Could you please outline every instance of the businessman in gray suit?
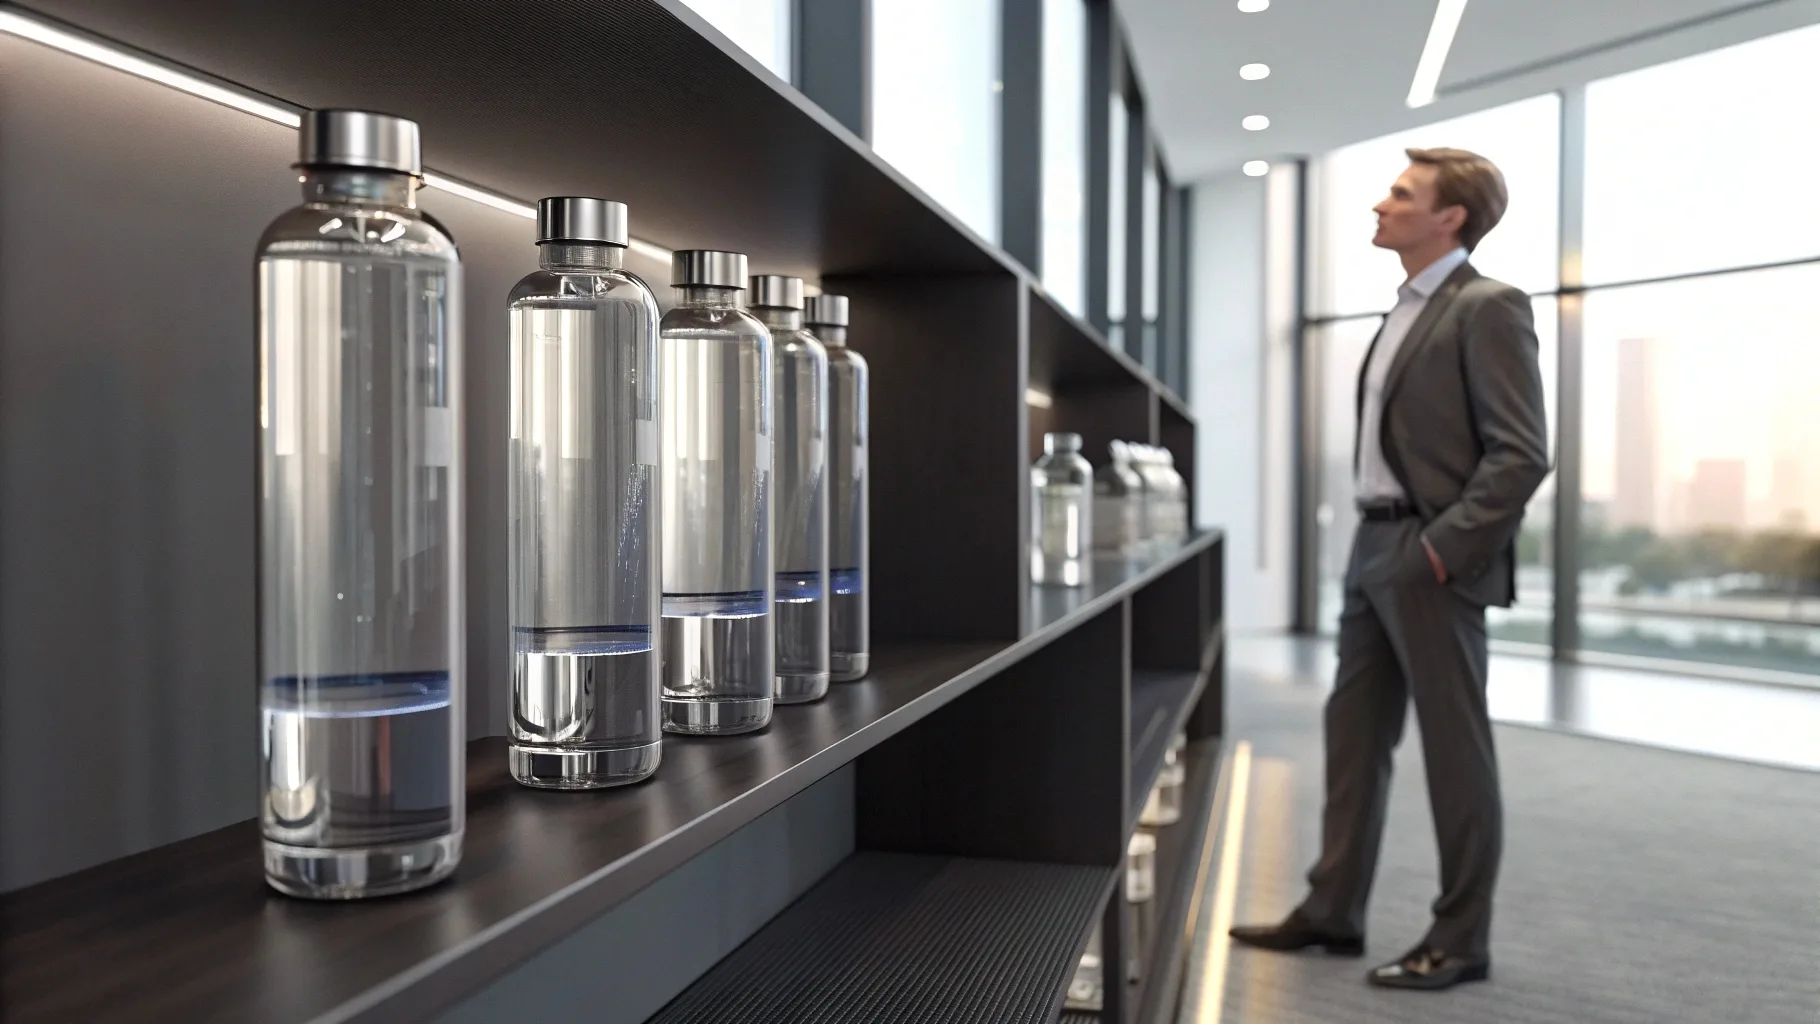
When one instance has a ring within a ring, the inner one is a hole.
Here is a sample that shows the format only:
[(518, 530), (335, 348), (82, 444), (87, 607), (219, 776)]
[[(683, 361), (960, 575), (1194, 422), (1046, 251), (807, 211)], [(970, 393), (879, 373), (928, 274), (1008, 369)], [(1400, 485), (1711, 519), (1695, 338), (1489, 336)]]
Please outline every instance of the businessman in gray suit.
[(1530, 300), (1521, 291), (1478, 274), (1468, 255), (1500, 219), (1508, 203), (1503, 176), (1489, 160), (1461, 149), (1408, 150), (1411, 163), (1377, 206), (1375, 245), (1397, 252), (1408, 275), (1363, 364), (1357, 390), (1356, 490), (1360, 523), (1346, 574), (1335, 686), (1325, 708), (1326, 783), (1322, 855), (1309, 873), (1310, 895), (1280, 924), (1233, 928), (1239, 943), (1276, 951), (1317, 947), (1343, 955), (1363, 955), (1367, 903), (1382, 835), (1395, 749), (1413, 697), (1440, 855), (1441, 883), (1429, 933), (1404, 956), (1367, 973), (1369, 984), (1431, 991), (1489, 977), (1492, 904), (1502, 845), (1502, 807), (1486, 694), (1488, 659), (1485, 608), (1515, 601), (1515, 541), (1527, 502), (1550, 470), (1544, 400)]

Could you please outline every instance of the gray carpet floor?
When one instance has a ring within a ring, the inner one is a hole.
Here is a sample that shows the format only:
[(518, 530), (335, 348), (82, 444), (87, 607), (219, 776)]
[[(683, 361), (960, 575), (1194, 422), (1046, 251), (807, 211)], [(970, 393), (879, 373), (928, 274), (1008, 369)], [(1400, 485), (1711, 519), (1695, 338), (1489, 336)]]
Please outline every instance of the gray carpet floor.
[[(1412, 720), (1400, 756), (1363, 961), (1233, 949), (1227, 976), (1223, 1023), (1300, 1024), (1491, 1022), (1498, 1024), (1651, 1024), (1693, 1022), (1820, 1024), (1820, 774), (1758, 766), (1526, 728), (1499, 726), (1497, 736), (1506, 803), (1506, 848), (1493, 941), (1494, 980), (1441, 994), (1386, 992), (1368, 988), (1361, 978), (1367, 966), (1394, 958), (1423, 934), (1437, 885), (1435, 847)], [(1236, 916), (1239, 922), (1273, 920), (1291, 908), (1303, 892), (1302, 874), (1317, 852), (1320, 787), (1319, 709), (1325, 695), (1324, 660), (1308, 641), (1237, 638), (1229, 672), (1230, 738), (1251, 741), (1255, 755)], [(1190, 973), (1189, 1010), (1198, 979)], [(1187, 1011), (1182, 1024), (1205, 1024)]]

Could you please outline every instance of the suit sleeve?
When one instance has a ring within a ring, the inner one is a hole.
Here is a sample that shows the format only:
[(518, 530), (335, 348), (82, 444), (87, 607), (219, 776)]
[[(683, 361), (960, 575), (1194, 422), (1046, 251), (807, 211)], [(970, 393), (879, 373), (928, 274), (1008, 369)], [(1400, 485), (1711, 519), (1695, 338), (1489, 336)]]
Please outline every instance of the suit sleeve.
[(1487, 297), (1468, 318), (1462, 342), (1462, 370), (1481, 456), (1458, 501), (1444, 509), (1426, 526), (1424, 535), (1451, 575), (1471, 583), (1481, 577), (1517, 534), (1526, 505), (1550, 470), (1544, 393), (1531, 302), (1521, 291), (1507, 287)]

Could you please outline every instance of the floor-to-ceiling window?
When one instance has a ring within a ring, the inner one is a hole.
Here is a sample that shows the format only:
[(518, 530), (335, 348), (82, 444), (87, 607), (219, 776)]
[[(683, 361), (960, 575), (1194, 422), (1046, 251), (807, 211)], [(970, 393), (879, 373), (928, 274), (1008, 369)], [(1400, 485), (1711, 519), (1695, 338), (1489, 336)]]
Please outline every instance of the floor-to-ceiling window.
[(1154, 373), (1161, 375), (1161, 353), (1157, 328), (1161, 305), (1162, 250), (1161, 239), (1162, 195), (1162, 171), (1159, 160), (1154, 151), (1147, 157), (1142, 188), (1142, 215), (1140, 249), (1142, 261), (1141, 278), (1142, 362)]
[[(1442, 146), (1468, 149), (1489, 157), (1504, 173), (1512, 201), (1502, 223), (1479, 245), (1472, 262), (1483, 272), (1531, 292), (1552, 293), (1558, 283), (1560, 103), (1552, 94), (1347, 147), (1316, 160), (1312, 172), (1312, 237), (1308, 296), (1310, 365), (1320, 367), (1312, 398), (1318, 403), (1321, 421), (1318, 494), (1315, 503), (1320, 625), (1329, 631), (1338, 620), (1341, 583), (1355, 523), (1352, 477), (1357, 376), (1365, 355), (1406, 274), (1394, 254), (1371, 246), (1375, 218), (1372, 209), (1408, 164), (1405, 148)], [(1520, 549), (1519, 607), (1492, 616), (1493, 634), (1510, 640), (1545, 642), (1550, 631), (1552, 600), (1551, 548), (1553, 487), (1552, 477), (1530, 504)], [(1556, 314), (1554, 299), (1545, 295), (1534, 302), (1544, 375), (1553, 419)]]
[(1061, 304), (1078, 315), (1086, 314), (1086, 192), (1087, 12), (1084, 0), (1044, 0), (1042, 52), (1042, 233), (1041, 276), (1044, 287)]
[(1764, 266), (1820, 258), (1820, 106), (1820, 25), (1773, 36), (1589, 84), (1586, 93), (1585, 337), (1580, 646), (1585, 651), (1713, 663), (1737, 668), (1820, 674), (1820, 303), (1820, 261)]
[[(1555, 436), (1561, 461), (1577, 469), (1578, 491), (1563, 508), (1577, 522), (1579, 541), (1570, 551), (1555, 545), (1553, 477), (1531, 504), (1520, 547), (1519, 605), (1492, 618), (1493, 636), (1540, 645), (1564, 639), (1563, 657), (1645, 657), (1820, 681), (1820, 236), (1820, 104), (1820, 25), (1593, 82), (1575, 91), (1585, 130), (1567, 141), (1582, 158), (1559, 160), (1559, 100), (1545, 97), (1335, 152), (1316, 162), (1307, 344), (1321, 375), (1304, 386), (1320, 407), (1318, 523), (1321, 625), (1331, 630), (1351, 531), (1352, 407), (1357, 368), (1401, 270), (1364, 246), (1372, 164), (1392, 165), (1403, 144), (1456, 145), (1486, 153), (1506, 169), (1512, 209), (1474, 257), (1482, 270), (1534, 293), (1552, 427), (1560, 416), (1552, 386), (1560, 374), (1579, 383), (1578, 430)], [(1580, 168), (1579, 247), (1563, 247), (1555, 232), (1563, 166)], [(1579, 614), (1558, 630), (1551, 604), (1557, 566), (1573, 570), (1560, 581)], [(1556, 346), (1556, 323), (1570, 327), (1575, 345)]]
[(979, 235), (996, 244), (999, 233), (999, 4), (970, 0), (872, 0), (872, 143), (874, 150)]
[(786, 81), (790, 79), (793, 50), (793, 0), (683, 0), (686, 4), (767, 68)]
[(1122, 349), (1127, 302), (1128, 232), (1128, 163), (1130, 124), (1129, 106), (1121, 90), (1114, 90), (1107, 98), (1109, 113), (1108, 189), (1106, 198), (1108, 214), (1108, 247), (1106, 252), (1108, 339), (1114, 349)]

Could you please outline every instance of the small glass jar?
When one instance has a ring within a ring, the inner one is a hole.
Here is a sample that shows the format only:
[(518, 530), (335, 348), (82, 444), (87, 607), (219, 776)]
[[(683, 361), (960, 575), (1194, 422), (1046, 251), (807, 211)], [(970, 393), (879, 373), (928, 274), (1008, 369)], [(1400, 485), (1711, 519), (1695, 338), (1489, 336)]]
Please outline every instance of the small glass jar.
[(1179, 821), (1182, 813), (1185, 776), (1185, 767), (1180, 763), (1176, 750), (1172, 748), (1167, 754), (1165, 763), (1149, 794), (1140, 816), (1139, 825), (1152, 828), (1172, 825)]
[(1091, 580), (1093, 470), (1081, 453), (1081, 436), (1071, 433), (1047, 433), (1044, 440), (1045, 454), (1031, 468), (1031, 582), (1047, 586), (1083, 587)]
[(1101, 925), (1096, 924), (1091, 932), (1087, 949), (1080, 959), (1067, 991), (1064, 1004), (1064, 1010), (1099, 1012), (1103, 1007), (1104, 988), (1103, 981), (1104, 977), (1101, 938)]
[(1140, 830), (1134, 833), (1128, 843), (1126, 870), (1126, 901), (1134, 904), (1147, 902), (1154, 898), (1156, 882), (1155, 868), (1156, 852), (1156, 837), (1151, 833)]

